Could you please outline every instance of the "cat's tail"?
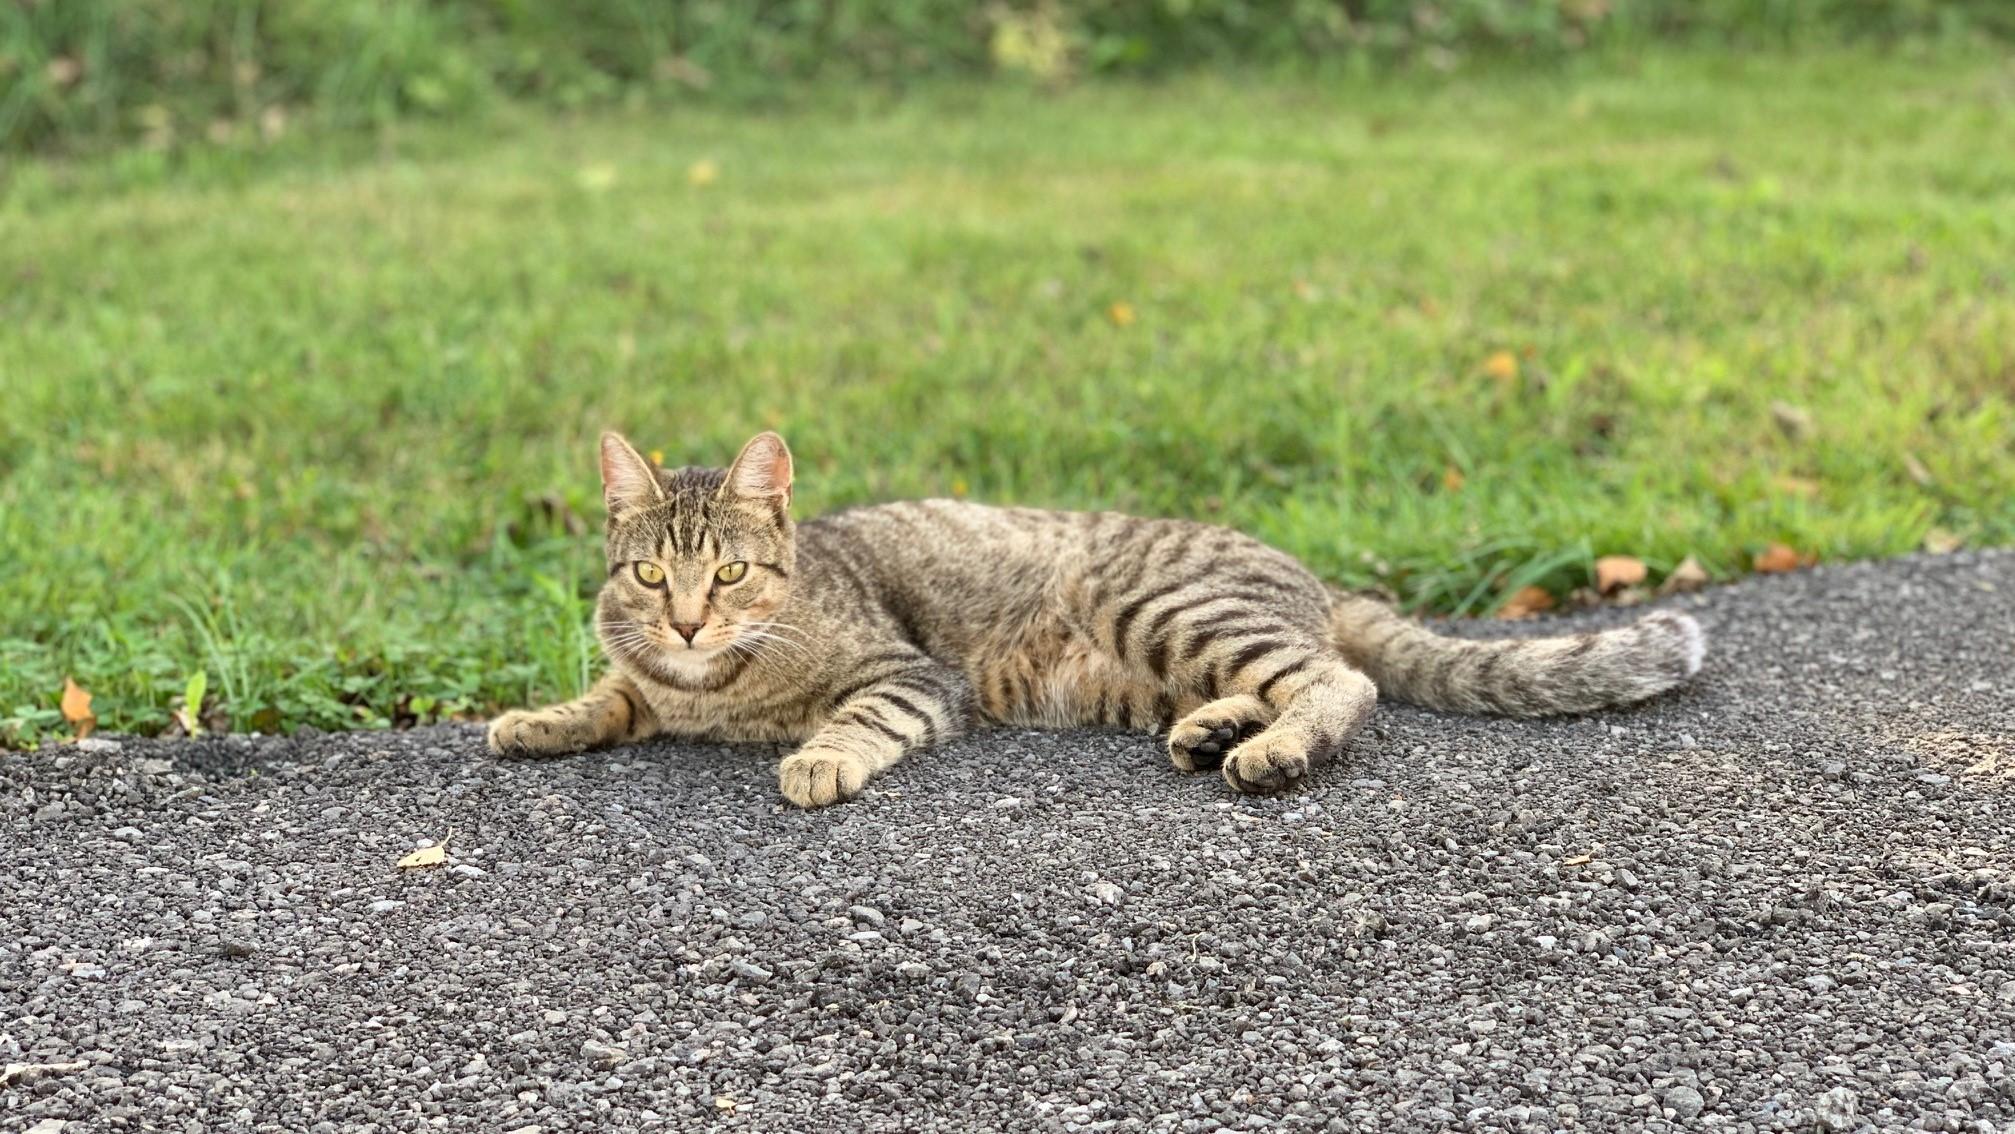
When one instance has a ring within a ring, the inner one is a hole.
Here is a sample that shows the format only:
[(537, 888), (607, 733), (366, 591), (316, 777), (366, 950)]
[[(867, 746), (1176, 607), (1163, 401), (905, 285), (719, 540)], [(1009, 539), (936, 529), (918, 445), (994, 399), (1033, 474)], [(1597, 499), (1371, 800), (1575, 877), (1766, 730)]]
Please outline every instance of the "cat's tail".
[(1462, 712), (1528, 716), (1582, 713), (1643, 700), (1676, 687), (1699, 670), (1705, 649), (1704, 634), (1694, 618), (1675, 612), (1657, 612), (1625, 627), (1561, 637), (1474, 641), (1437, 635), (1375, 599), (1338, 594), (1331, 615), (1332, 640), (1348, 661), (1370, 677), (1383, 695), (1425, 707)]

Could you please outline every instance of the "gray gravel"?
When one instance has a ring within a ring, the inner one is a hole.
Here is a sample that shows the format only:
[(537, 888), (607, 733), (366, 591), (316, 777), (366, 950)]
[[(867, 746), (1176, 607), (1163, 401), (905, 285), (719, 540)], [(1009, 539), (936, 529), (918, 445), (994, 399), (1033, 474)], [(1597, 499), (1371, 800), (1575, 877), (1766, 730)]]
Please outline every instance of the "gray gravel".
[[(1351, 756), (1288, 799), (1232, 799), (1216, 777), (1180, 778), (1145, 738), (994, 732), (906, 765), (857, 803), (810, 815), (779, 805), (765, 750), (656, 744), (546, 763), (498, 763), (471, 727), (258, 741), (113, 742), (0, 756), (0, 1064), (56, 1064), (0, 1086), (0, 1128), (89, 1130), (861, 1130), (2006, 1129), (2015, 1116), (2015, 886), (2009, 867), (2015, 824), (2015, 555), (2001, 552), (1819, 570), (1676, 601), (1708, 625), (1713, 651), (1697, 687), (1631, 713), (1543, 723), (1465, 719), (1388, 706)], [(399, 872), (396, 859), (453, 828), (446, 865)]]

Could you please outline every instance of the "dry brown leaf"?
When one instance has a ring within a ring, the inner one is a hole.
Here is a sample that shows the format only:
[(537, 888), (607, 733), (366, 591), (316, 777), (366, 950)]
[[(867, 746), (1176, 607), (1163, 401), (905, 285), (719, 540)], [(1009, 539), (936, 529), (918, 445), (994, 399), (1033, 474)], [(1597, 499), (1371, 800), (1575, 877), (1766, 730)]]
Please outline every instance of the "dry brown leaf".
[(1783, 401), (1773, 401), (1769, 408), (1774, 422), (1784, 435), (1794, 440), (1801, 440), (1813, 432), (1813, 421), (1809, 412), (1802, 408)]
[(1445, 468), (1441, 479), (1441, 483), (1444, 490), (1451, 493), (1461, 491), (1466, 483), (1466, 478), (1462, 470), (1450, 463)]
[(73, 678), (66, 676), (60, 707), (63, 717), (74, 729), (75, 739), (80, 741), (89, 737), (95, 728), (96, 720), (91, 708), (92, 694), (76, 683)]
[(437, 844), (417, 849), (399, 860), (396, 865), (402, 869), (409, 869), (442, 864), (445, 859), (446, 847), (453, 834), (452, 829)]
[(1587, 853), (1583, 853), (1563, 859), (1562, 866), (1578, 866), (1585, 865), (1593, 861), (1593, 856)]
[(1935, 479), (1929, 470), (1913, 453), (1905, 452), (1902, 458), (1905, 469), (1912, 480), (1922, 488), (1932, 488), (1935, 484)]
[(1755, 556), (1753, 562), (1754, 569), (1760, 573), (1785, 573), (1809, 566), (1816, 562), (1816, 556), (1802, 555), (1794, 549), (1782, 544), (1772, 544), (1764, 551)]
[(1483, 369), (1488, 376), (1501, 382), (1509, 382), (1517, 378), (1519, 371), (1518, 358), (1511, 352), (1504, 349), (1491, 353), (1485, 360)]
[(1116, 301), (1109, 306), (1106, 313), (1108, 319), (1114, 326), (1123, 328), (1133, 325), (1137, 318), (1135, 310), (1131, 304), (1125, 301)]
[(1710, 579), (1704, 568), (1694, 556), (1689, 555), (1676, 567), (1670, 572), (1659, 588), (1660, 594), (1668, 594), (1693, 591), (1705, 586)]
[(1521, 619), (1553, 608), (1556, 600), (1551, 593), (1535, 585), (1528, 585), (1513, 594), (1498, 610), (1497, 618), (1508, 620)]
[(1923, 541), (1923, 549), (1932, 554), (1950, 554), (1963, 546), (1963, 538), (1945, 529), (1935, 528), (1928, 530)]
[(1598, 557), (1594, 565), (1597, 590), (1605, 595), (1610, 595), (1626, 587), (1631, 587), (1643, 582), (1647, 574), (1646, 565), (1635, 557), (1620, 555)]

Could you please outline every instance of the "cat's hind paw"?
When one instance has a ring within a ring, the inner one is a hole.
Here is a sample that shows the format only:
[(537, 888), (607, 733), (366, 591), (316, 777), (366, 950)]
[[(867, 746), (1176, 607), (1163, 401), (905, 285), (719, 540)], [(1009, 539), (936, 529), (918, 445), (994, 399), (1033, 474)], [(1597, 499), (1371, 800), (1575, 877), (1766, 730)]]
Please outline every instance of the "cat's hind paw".
[(1167, 743), (1171, 762), (1183, 773), (1193, 773), (1219, 767), (1232, 750), (1267, 726), (1274, 719), (1275, 711), (1256, 697), (1240, 695), (1206, 703), (1177, 722), (1170, 732)]

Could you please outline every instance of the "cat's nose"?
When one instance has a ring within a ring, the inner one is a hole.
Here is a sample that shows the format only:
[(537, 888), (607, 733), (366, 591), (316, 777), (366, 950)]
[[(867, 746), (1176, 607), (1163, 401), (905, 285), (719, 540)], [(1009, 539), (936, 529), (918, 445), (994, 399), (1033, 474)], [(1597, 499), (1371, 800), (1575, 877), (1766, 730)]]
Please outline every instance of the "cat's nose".
[(672, 623), (672, 627), (689, 645), (705, 623)]

